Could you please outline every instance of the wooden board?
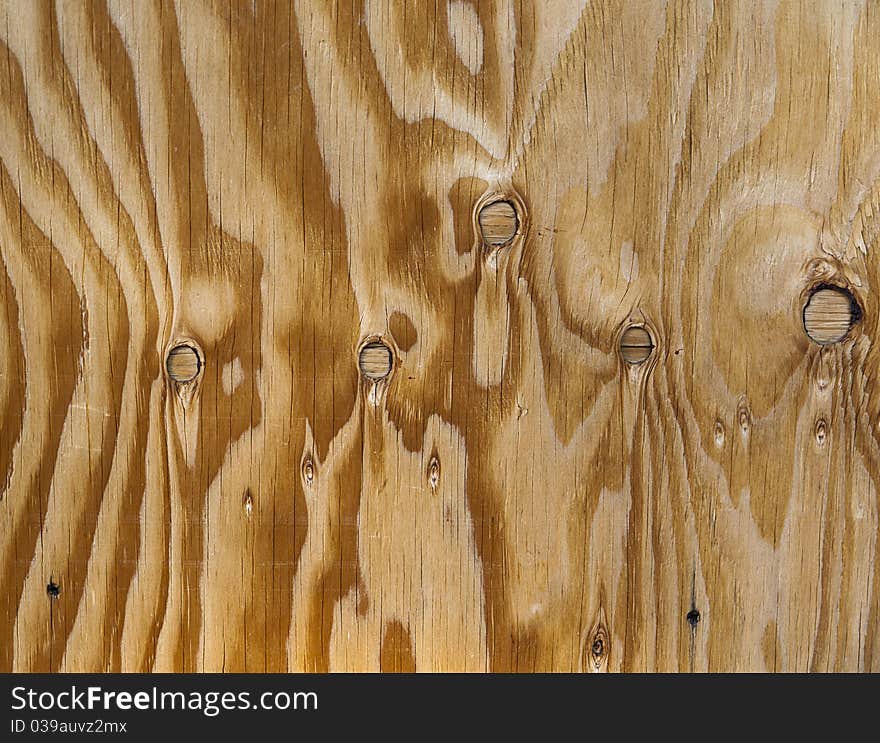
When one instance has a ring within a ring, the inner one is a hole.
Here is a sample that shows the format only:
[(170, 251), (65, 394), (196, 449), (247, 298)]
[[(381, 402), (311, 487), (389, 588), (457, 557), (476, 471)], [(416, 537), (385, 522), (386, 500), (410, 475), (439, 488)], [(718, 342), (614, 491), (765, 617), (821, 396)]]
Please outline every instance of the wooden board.
[[(880, 455), (880, 349), (875, 348), (880, 260), (880, 2), (781, 2), (296, 0), (292, 2), (4, 0), (0, 19), (0, 670), (839, 671), (880, 670), (880, 587), (877, 580)], [(814, 289), (846, 293), (853, 312), (837, 335), (821, 316), (818, 343), (804, 329), (820, 313), (846, 313), (847, 301), (809, 301)]]

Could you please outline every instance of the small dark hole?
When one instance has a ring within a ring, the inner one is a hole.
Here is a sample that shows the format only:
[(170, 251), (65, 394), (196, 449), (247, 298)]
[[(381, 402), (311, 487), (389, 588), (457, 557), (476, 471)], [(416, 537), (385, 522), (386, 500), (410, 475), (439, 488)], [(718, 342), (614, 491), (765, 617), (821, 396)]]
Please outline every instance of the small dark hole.
[(60, 594), (60, 586), (50, 579), (50, 581), (47, 585), (46, 589), (48, 594), (52, 599), (57, 598)]
[(694, 630), (701, 620), (701, 616), (699, 610), (695, 609), (690, 610), (686, 616), (687, 621), (691, 628)]

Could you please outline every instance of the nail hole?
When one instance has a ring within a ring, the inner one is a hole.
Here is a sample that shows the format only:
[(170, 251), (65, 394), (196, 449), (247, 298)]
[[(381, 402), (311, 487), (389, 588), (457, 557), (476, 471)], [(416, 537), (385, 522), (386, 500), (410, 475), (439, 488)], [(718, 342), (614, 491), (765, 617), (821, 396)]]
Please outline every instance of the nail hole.
[(634, 365), (643, 363), (649, 357), (653, 350), (654, 346), (650, 333), (643, 326), (632, 326), (625, 330), (620, 340), (620, 349), (621, 355), (625, 362)]
[(822, 285), (812, 292), (804, 308), (803, 319), (805, 331), (810, 339), (821, 345), (831, 345), (844, 339), (853, 325), (861, 319), (861, 308), (850, 292), (840, 287), (829, 285)]
[(50, 581), (47, 585), (46, 589), (47, 593), (51, 598), (56, 599), (59, 597), (61, 590), (59, 585), (54, 582), (51, 578)]
[(478, 219), (482, 240), (487, 247), (494, 248), (501, 247), (511, 242), (517, 233), (519, 226), (519, 221), (515, 207), (511, 202), (504, 200), (499, 200), (488, 204), (480, 209)]
[(691, 628), (695, 630), (701, 619), (700, 612), (696, 608), (692, 608), (686, 615), (686, 619)]
[(194, 347), (186, 344), (180, 344), (171, 349), (166, 360), (166, 369), (169, 377), (177, 383), (182, 384), (192, 381), (199, 374), (202, 365), (199, 353)]
[(393, 357), (392, 352), (388, 345), (381, 341), (371, 341), (362, 348), (359, 355), (359, 367), (362, 375), (367, 378), (376, 381), (383, 379), (390, 374), (393, 363)]

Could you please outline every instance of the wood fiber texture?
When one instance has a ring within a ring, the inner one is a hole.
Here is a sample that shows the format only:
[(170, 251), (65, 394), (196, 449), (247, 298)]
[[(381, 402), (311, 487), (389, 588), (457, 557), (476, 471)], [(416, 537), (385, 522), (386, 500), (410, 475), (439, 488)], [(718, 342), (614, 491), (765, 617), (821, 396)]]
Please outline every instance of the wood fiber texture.
[[(604, 671), (880, 671), (880, 589), (878, 575), (880, 211), (880, 3), (609, 0), (300, 0), (272, 2), (4, 0), (0, 16), (0, 670), (33, 671)], [(839, 343), (816, 344), (805, 333), (805, 306), (820, 287), (837, 287), (852, 295), (854, 324)]]

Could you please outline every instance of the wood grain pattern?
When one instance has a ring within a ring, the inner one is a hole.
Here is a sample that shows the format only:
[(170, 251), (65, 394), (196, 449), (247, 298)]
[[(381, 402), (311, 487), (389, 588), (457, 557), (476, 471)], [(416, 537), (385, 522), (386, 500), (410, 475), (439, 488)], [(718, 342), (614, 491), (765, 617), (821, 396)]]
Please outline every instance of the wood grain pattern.
[[(875, 349), (880, 281), (880, 2), (445, 0), (2, 1), (0, 11), (0, 671), (542, 670), (587, 671), (880, 671), (880, 587), (877, 583), (880, 465), (880, 349)], [(860, 317), (839, 343), (814, 344), (804, 330), (804, 309), (814, 289), (835, 286), (851, 293)], [(480, 209), (508, 202), (517, 218), (512, 239), (485, 240)], [(359, 350), (373, 339), (392, 349), (394, 370), (386, 376), (360, 374)], [(643, 364), (627, 364), (619, 347), (629, 326), (645, 327), (655, 346)], [(182, 343), (204, 360), (193, 377), (166, 374), (169, 351)]]

